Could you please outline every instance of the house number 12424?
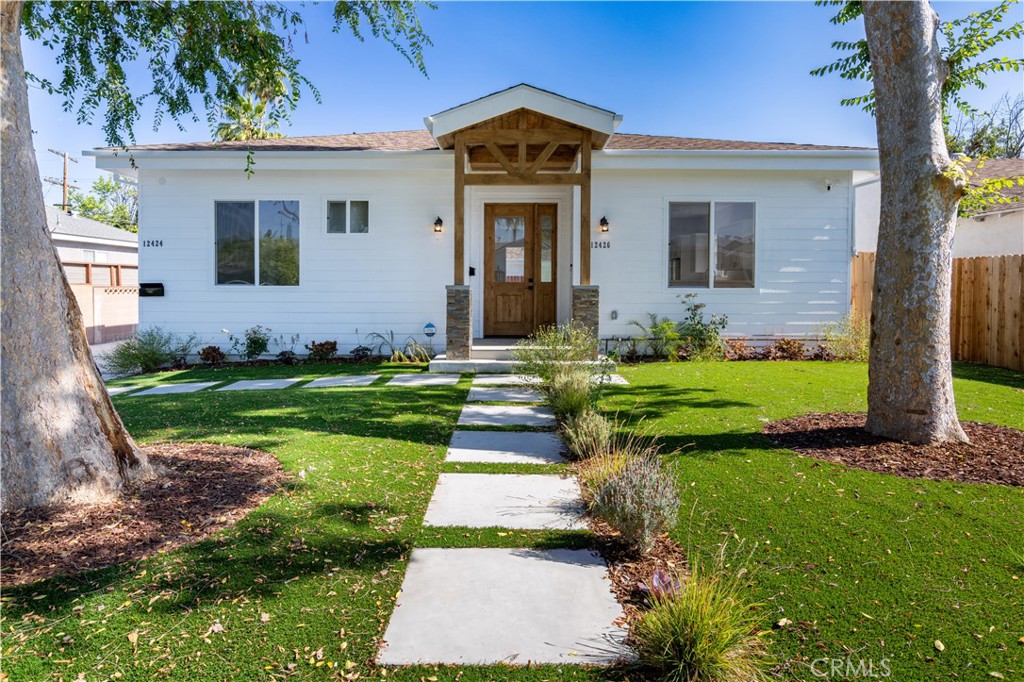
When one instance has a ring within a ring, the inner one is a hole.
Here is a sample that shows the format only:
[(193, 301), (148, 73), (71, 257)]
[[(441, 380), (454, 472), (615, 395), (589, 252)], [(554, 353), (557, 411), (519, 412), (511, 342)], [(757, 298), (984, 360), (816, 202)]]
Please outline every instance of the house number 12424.
[(593, 241), (591, 247), (595, 249), (607, 249), (611, 247), (611, 241)]
[(142, 247), (163, 247), (163, 241), (161, 240), (142, 240)]

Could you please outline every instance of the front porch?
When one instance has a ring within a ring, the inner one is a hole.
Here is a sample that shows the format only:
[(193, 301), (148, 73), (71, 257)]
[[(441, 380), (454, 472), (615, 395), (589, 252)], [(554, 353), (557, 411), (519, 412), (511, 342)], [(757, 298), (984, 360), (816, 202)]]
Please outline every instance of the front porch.
[(592, 150), (602, 148), (621, 119), (613, 113), (533, 88), (521, 85), (427, 118), (427, 125), (440, 148), (454, 150), (454, 267), (452, 284), (446, 287), (446, 353), (432, 362), (431, 370), (510, 372), (510, 344), (501, 342), (507, 335), (527, 336), (540, 327), (571, 319), (592, 329), (596, 337), (599, 329), (599, 288), (590, 282)]

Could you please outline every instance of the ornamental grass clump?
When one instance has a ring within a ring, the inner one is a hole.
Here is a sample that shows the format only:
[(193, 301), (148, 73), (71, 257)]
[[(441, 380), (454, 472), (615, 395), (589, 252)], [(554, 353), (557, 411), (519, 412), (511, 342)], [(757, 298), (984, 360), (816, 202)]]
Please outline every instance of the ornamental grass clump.
[(571, 456), (576, 459), (585, 460), (600, 455), (608, 453), (612, 440), (612, 424), (594, 409), (588, 409), (566, 420), (562, 427), (562, 436)]
[(592, 376), (588, 367), (574, 364), (568, 364), (555, 369), (550, 379), (540, 386), (545, 397), (545, 401), (551, 409), (559, 423), (563, 424), (593, 409), (597, 396), (597, 388), (592, 380)]
[(640, 456), (627, 457), (621, 471), (611, 476), (602, 484), (594, 489), (591, 505), (592, 512), (615, 528), (626, 542), (639, 552), (650, 551), (658, 536), (670, 529), (676, 522), (680, 504), (679, 495), (674, 478), (664, 470), (659, 458), (650, 454)]
[(864, 362), (868, 360), (870, 340), (870, 322), (862, 317), (850, 314), (840, 322), (826, 325), (822, 329), (824, 340), (822, 346), (826, 348), (836, 360)]
[(543, 327), (532, 336), (520, 342), (513, 350), (513, 356), (517, 364), (517, 373), (525, 375), (539, 377), (544, 384), (548, 384), (568, 365), (577, 365), (585, 367), (597, 357), (598, 341), (590, 329), (574, 321), (560, 325)]
[(731, 572), (723, 566), (706, 570), (698, 560), (691, 564), (690, 575), (680, 582), (678, 588), (661, 593), (649, 592), (650, 609), (630, 628), (631, 639), (638, 657), (637, 665), (649, 673), (644, 677), (672, 682), (760, 682), (768, 680), (767, 669), (766, 644), (761, 632), (758, 605), (746, 600), (744, 593), (748, 585), (743, 572)]

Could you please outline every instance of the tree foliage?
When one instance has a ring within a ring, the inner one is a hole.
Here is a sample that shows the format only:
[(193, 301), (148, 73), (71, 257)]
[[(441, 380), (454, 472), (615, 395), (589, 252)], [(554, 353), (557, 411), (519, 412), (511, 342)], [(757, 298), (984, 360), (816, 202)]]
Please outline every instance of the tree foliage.
[(1004, 158), (1021, 158), (1024, 154), (1024, 95), (1018, 95), (1013, 99), (1007, 92), (989, 112), (978, 112), (968, 115), (961, 114), (947, 124), (947, 144), (949, 153), (961, 153), (971, 157)]
[(138, 232), (138, 188), (133, 184), (106, 177), (101, 177), (94, 181), (89, 192), (71, 191), (69, 195), (69, 203), (72, 210), (85, 217), (131, 232)]
[[(942, 86), (943, 106), (947, 117), (953, 107), (968, 116), (977, 111), (961, 94), (968, 86), (985, 87), (985, 77), (991, 74), (1010, 71), (1020, 71), (1024, 64), (1024, 59), (1013, 57), (994, 57), (982, 58), (984, 54), (1001, 43), (1024, 35), (1024, 21), (1000, 27), (1011, 8), (1019, 0), (1004, 0), (994, 7), (939, 24), (943, 40), (942, 55), (947, 67), (947, 74)], [(846, 54), (829, 64), (812, 70), (811, 75), (822, 76), (835, 73), (848, 81), (871, 80), (870, 57), (866, 38), (854, 41), (834, 41), (831, 47)], [(815, 0), (818, 6), (839, 6), (838, 12), (829, 20), (836, 25), (844, 25), (860, 18), (864, 12), (860, 0)], [(875, 95), (872, 89), (868, 93), (840, 100), (844, 106), (859, 106), (870, 112), (874, 110)]]
[(288, 86), (282, 75), (276, 74), (266, 79), (266, 84), (249, 83), (235, 100), (221, 105), (221, 121), (216, 127), (215, 138), (221, 141), (254, 140), (284, 137), (279, 130), (280, 125), (290, 119), (290, 108), (286, 105), (285, 96), (288, 91)]
[[(101, 115), (103, 132), (109, 144), (121, 147), (135, 142), (134, 127), (140, 120), (143, 103), (151, 103), (155, 111), (155, 129), (168, 117), (180, 126), (184, 120), (198, 121), (192, 98), (198, 98), (210, 127), (214, 129), (223, 104), (240, 101), (246, 84), (267, 82), (268, 74), (278, 75), (288, 88), (281, 96), (283, 104), (293, 110), (305, 87), (318, 98), (318, 92), (299, 70), (299, 60), (293, 55), (294, 40), (306, 38), (301, 5), (282, 2), (249, 2), (242, 0), (219, 2), (163, 2), (102, 0), (91, 2), (32, 2), (25, 7), (22, 24), (25, 35), (54, 50), (62, 73), (57, 82), (29, 74), (29, 78), (46, 91), (63, 97), (65, 111), (76, 112), (78, 123), (91, 124)], [(432, 43), (423, 31), (417, 12), (418, 5), (434, 8), (434, 4), (395, 0), (387, 2), (336, 2), (334, 9), (334, 31), (347, 28), (362, 41), (364, 26), (374, 36), (388, 42), (425, 74), (423, 50)], [(135, 88), (129, 84), (125, 66), (136, 61), (145, 64), (150, 75), (150, 83)]]

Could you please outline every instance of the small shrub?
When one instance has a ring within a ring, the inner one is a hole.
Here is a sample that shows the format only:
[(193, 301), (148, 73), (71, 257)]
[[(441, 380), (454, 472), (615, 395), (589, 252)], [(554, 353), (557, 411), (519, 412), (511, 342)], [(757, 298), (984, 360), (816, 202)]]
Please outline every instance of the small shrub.
[(704, 312), (705, 304), (696, 302), (696, 294), (687, 294), (682, 297), (682, 301), (685, 311), (684, 319), (677, 326), (677, 330), (682, 346), (686, 347), (688, 359), (708, 361), (713, 360), (721, 360), (723, 356), (723, 343), (721, 333), (726, 328), (728, 320), (727, 316), (711, 315), (709, 319), (705, 319)]
[(292, 350), (284, 350), (279, 352), (276, 356), (278, 362), (285, 365), (293, 365), (298, 364), (298, 355)]
[(585, 499), (591, 502), (597, 490), (604, 486), (612, 478), (620, 475), (630, 458), (629, 454), (619, 451), (611, 450), (591, 457), (581, 461), (575, 465)]
[(570, 453), (577, 459), (586, 459), (601, 454), (607, 453), (612, 441), (612, 427), (610, 422), (596, 411), (591, 409), (566, 420), (562, 429), (564, 441)]
[(270, 329), (260, 325), (256, 325), (245, 330), (241, 338), (229, 334), (233, 353), (247, 361), (255, 360), (268, 351), (270, 343)]
[(199, 356), (202, 361), (207, 364), (219, 364), (225, 361), (226, 357), (223, 351), (217, 345), (209, 345), (199, 350)]
[(834, 361), (838, 359), (836, 357), (826, 345), (819, 345), (810, 353), (810, 359), (820, 361)]
[(762, 357), (767, 360), (785, 361), (804, 360), (805, 348), (803, 342), (797, 339), (787, 338), (778, 338), (769, 346), (763, 350)]
[(755, 349), (751, 347), (742, 339), (725, 339), (723, 351), (725, 360), (732, 361), (745, 361), (755, 359), (756, 355)]
[(597, 398), (597, 387), (592, 381), (592, 374), (586, 366), (569, 364), (559, 367), (548, 382), (542, 385), (541, 390), (544, 394), (548, 405), (554, 413), (559, 423), (564, 423), (571, 419), (578, 417), (588, 410), (592, 410)]
[(309, 358), (312, 362), (323, 363), (328, 362), (336, 356), (337, 352), (337, 341), (332, 340), (320, 342), (312, 341), (306, 344), (305, 347), (308, 352)]
[(353, 348), (349, 355), (357, 362), (362, 362), (370, 359), (373, 353), (372, 349), (369, 347), (364, 345), (360, 345)]
[(851, 314), (839, 322), (824, 326), (822, 330), (824, 341), (822, 346), (828, 349), (835, 358), (839, 360), (864, 362), (868, 360), (870, 341), (870, 321)]
[(411, 336), (402, 350), (405, 357), (405, 361), (413, 363), (429, 363), (433, 354), (431, 350), (421, 344)]
[(662, 467), (659, 458), (651, 456), (628, 457), (621, 472), (611, 477), (593, 493), (592, 511), (619, 531), (625, 541), (641, 552), (646, 552), (652, 547), (657, 537), (671, 527), (676, 521), (680, 504), (678, 491), (674, 480)]
[(152, 372), (175, 363), (183, 363), (186, 356), (190, 354), (199, 341), (195, 335), (182, 337), (158, 327), (151, 327), (137, 332), (134, 336), (119, 344), (103, 361), (104, 370), (116, 375), (123, 375), (141, 372)]
[(520, 374), (538, 376), (545, 384), (550, 383), (554, 375), (567, 364), (589, 363), (597, 357), (598, 342), (591, 330), (573, 321), (562, 325), (543, 327), (532, 336), (520, 342), (513, 350), (513, 356), (518, 364), (516, 372)]
[(638, 328), (642, 333), (651, 356), (658, 360), (665, 359), (675, 359), (681, 338), (677, 330), (677, 324), (667, 318), (658, 318), (657, 314), (648, 313), (648, 320), (646, 324), (635, 320), (630, 322), (631, 326)]
[(648, 671), (649, 677), (672, 682), (761, 682), (768, 680), (766, 646), (761, 634), (758, 606), (747, 601), (744, 595), (747, 586), (742, 573), (731, 573), (724, 569), (706, 571), (700, 561), (693, 561), (690, 574), (676, 589), (662, 594), (650, 593), (651, 608), (631, 628), (631, 635), (638, 658), (637, 664)]

